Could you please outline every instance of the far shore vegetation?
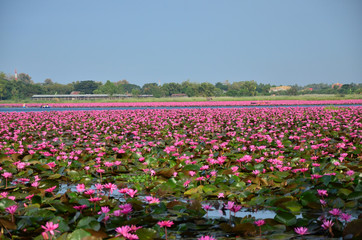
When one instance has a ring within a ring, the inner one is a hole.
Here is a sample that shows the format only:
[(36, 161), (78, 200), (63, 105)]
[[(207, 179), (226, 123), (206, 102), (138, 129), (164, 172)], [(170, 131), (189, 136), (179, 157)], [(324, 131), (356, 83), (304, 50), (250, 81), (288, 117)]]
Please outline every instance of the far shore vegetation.
[[(49, 78), (45, 79), (43, 83), (35, 83), (29, 75), (25, 73), (21, 73), (16, 76), (0, 72), (0, 103), (27, 103), (36, 102), (40, 103), (91, 102), (181, 102), (204, 101), (257, 101), (280, 100), (327, 100), (358, 99), (362, 99), (362, 83), (357, 83), (344, 84), (336, 83), (331, 84), (321, 83), (310, 84), (303, 86), (295, 85), (279, 86), (268, 84), (258, 83), (253, 80), (233, 82), (225, 81), (214, 84), (206, 82), (201, 83), (193, 82), (188, 80), (181, 83), (172, 82), (163, 84), (157, 83), (147, 83), (142, 86), (122, 80), (116, 82), (106, 81), (105, 83), (92, 80), (78, 81), (66, 84), (62, 84), (54, 82)], [(102, 99), (74, 100), (65, 100), (55, 97), (57, 95), (68, 95), (70, 94), (74, 95), (85, 94), (106, 94), (108, 98)], [(50, 95), (55, 98), (52, 100), (36, 100), (32, 98), (35, 95)]]

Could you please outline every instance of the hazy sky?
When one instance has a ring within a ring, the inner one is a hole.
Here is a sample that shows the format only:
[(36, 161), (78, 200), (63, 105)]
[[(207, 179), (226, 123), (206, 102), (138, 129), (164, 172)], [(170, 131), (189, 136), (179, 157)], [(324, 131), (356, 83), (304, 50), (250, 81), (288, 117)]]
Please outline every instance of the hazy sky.
[(255, 80), (259, 83), (284, 84), (335, 83), (362, 83), (362, 0), (184, 0), (52, 0), (0, 0), (0, 72), (13, 73), (15, 68), (20, 72), (28, 73), (35, 82), (43, 82), (47, 77), (58, 83), (68, 83), (79, 80), (116, 81), (124, 79), (141, 86), (146, 83), (155, 82), (181, 82), (188, 79), (193, 82), (212, 82)]

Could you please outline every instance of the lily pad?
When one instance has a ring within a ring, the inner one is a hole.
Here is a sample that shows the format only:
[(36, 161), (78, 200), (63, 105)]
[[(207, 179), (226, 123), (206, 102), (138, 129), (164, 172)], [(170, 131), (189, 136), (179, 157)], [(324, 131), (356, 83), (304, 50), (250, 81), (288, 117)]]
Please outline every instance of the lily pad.
[(291, 226), (295, 224), (296, 224), (297, 221), (296, 216), (290, 213), (286, 212), (280, 212), (273, 218), (277, 221), (286, 225), (287, 226)]
[(151, 228), (141, 228), (136, 231), (136, 235), (138, 236), (140, 240), (151, 240), (155, 239), (157, 235), (157, 231)]
[(90, 233), (83, 229), (78, 229), (76, 230), (67, 236), (67, 240), (83, 240), (83, 238), (90, 236), (91, 236), (91, 233)]

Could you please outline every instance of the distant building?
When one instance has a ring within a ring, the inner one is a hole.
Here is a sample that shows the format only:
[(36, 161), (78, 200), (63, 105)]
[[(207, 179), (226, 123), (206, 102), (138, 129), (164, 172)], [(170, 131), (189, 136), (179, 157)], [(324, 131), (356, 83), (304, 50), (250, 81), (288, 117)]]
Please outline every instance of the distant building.
[(154, 96), (152, 95), (137, 95), (138, 98), (151, 98)]
[(80, 93), (80, 91), (73, 91), (69, 94), (72, 95), (79, 95)]
[(269, 91), (270, 93), (273, 92), (286, 91), (291, 89), (291, 86), (280, 86), (276, 87), (271, 87)]
[(33, 95), (32, 98), (34, 100), (53, 100), (57, 99), (70, 100), (81, 100), (100, 99), (106, 99), (111, 97), (107, 94), (62, 94), (60, 95)]
[(172, 94), (171, 97), (187, 97), (187, 95), (185, 94)]

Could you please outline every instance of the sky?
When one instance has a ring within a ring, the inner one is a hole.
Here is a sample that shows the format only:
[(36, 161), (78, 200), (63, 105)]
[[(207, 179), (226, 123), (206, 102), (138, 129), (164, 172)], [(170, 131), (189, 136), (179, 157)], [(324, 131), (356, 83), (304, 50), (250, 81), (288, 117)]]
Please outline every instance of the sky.
[(304, 85), (314, 83), (362, 83), (362, 0), (161, 0), (60, 0), (56, 1), (42, 0), (0, 0), (0, 71), (13, 75), (16, 68), (19, 73), (28, 73), (34, 82), (40, 83), (49, 78), (56, 82), (64, 84), (82, 80), (109, 81), (115, 82), (124, 79), (134, 84), (180, 82), (186, 81), (218, 83), (226, 80), (230, 82), (254, 80), (258, 83), (277, 85)]

